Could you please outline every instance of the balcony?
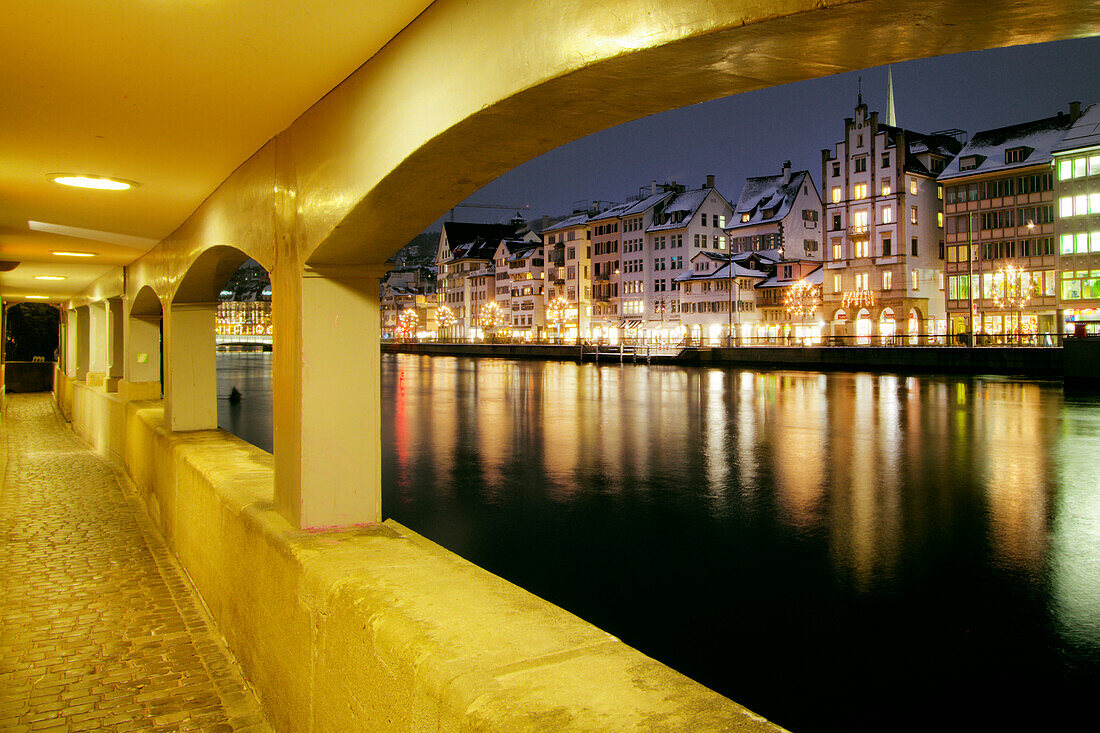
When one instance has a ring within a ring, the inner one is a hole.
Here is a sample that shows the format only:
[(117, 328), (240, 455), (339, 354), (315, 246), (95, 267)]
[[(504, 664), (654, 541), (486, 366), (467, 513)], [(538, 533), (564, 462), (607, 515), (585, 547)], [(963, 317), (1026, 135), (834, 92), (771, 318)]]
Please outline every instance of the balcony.
[(594, 279), (599, 282), (606, 282), (610, 280), (610, 273), (597, 273), (594, 275)]
[(850, 238), (867, 238), (869, 235), (869, 226), (865, 224), (857, 224), (848, 227), (847, 232)]

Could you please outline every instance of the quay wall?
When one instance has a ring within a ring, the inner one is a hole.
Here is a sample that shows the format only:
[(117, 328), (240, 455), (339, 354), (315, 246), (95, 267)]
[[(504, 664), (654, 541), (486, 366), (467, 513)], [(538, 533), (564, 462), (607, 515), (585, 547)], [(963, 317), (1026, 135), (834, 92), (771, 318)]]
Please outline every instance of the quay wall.
[(124, 481), (143, 498), (149, 513), (193, 583), (259, 695), (271, 723), (278, 731), (665, 731), (669, 730), (761, 732), (782, 730), (740, 706), (642, 654), (590, 624), (455, 555), (393, 521), (338, 531), (296, 531), (273, 509), (273, 456), (219, 430), (174, 433), (165, 428), (163, 400), (126, 401), (117, 394), (76, 381), (58, 372), (55, 398), (74, 430), (102, 454), (115, 460)]
[[(666, 353), (651, 356), (652, 363), (672, 363), (692, 365), (731, 365), (749, 367), (776, 367), (823, 370), (881, 370), (911, 372), (998, 374), (1061, 377), (1065, 371), (1062, 348), (983, 347), (971, 349), (959, 347), (795, 347), (762, 346), (727, 348), (683, 348), (673, 355)], [(496, 344), (387, 343), (382, 345), (383, 352), (508, 358), (519, 359), (580, 360), (580, 346)], [(639, 362), (644, 360), (644, 348), (639, 351)], [(607, 357), (607, 362), (618, 361), (618, 357)], [(584, 360), (592, 360), (592, 354), (585, 354)]]

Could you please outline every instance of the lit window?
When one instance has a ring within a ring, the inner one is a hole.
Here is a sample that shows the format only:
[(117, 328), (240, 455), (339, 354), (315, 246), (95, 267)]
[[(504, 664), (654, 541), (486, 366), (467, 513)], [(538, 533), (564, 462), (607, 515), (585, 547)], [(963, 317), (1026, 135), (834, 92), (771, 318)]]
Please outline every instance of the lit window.
[(1078, 233), (1076, 236), (1076, 253), (1080, 254), (1088, 252), (1088, 234), (1084, 233)]
[(944, 274), (942, 270), (938, 272), (939, 282), (939, 290), (942, 291), (944, 290)]
[(893, 216), (891, 207), (887, 207), (882, 210), (882, 222), (885, 224), (889, 224), (893, 222)]
[(1096, 175), (1100, 174), (1100, 155), (1096, 155), (1089, 157), (1088, 170), (1089, 168), (1089, 175)]
[(841, 275), (837, 274), (833, 274), (833, 286), (832, 291), (835, 293), (841, 293)]
[(751, 217), (751, 214), (747, 212), (744, 212), (741, 217), (741, 221), (744, 223), (749, 222)]
[[(840, 187), (833, 187), (832, 192), (832, 203), (838, 203), (841, 201), (842, 191)], [(743, 219), (743, 221), (747, 221), (747, 219)]]
[(718, 215), (717, 218), (718, 221), (717, 226), (720, 228), (724, 228), (726, 225), (726, 219), (725, 215)]
[(853, 197), (857, 199), (867, 198), (867, 183), (861, 183), (859, 184), (855, 184), (853, 188)]
[(881, 191), (883, 196), (887, 196), (891, 194), (892, 188), (890, 179), (883, 179), (882, 183), (882, 187)]
[(1090, 236), (1090, 248), (1092, 252), (1100, 252), (1100, 232), (1092, 232)]
[(1060, 253), (1064, 255), (1069, 254), (1073, 254), (1073, 244), (1074, 238), (1072, 234), (1063, 234), (1061, 240)]
[(943, 212), (937, 212), (937, 226), (942, 229), (944, 225), (944, 217)]
[(832, 246), (833, 256), (833, 260), (842, 260), (842, 245), (839, 243), (834, 243)]
[(1078, 158), (1073, 160), (1073, 177), (1075, 178), (1084, 177), (1086, 174), (1086, 157)]
[(882, 288), (885, 292), (885, 290), (890, 290), (892, 286), (892, 272), (888, 270), (882, 272)]
[(1072, 160), (1068, 159), (1064, 159), (1059, 162), (1058, 173), (1059, 171), (1059, 180), (1066, 180), (1072, 177)]
[(868, 224), (868, 211), (858, 211), (853, 213), (853, 218), (854, 228), (858, 231), (866, 229)]
[(869, 256), (869, 241), (864, 239), (862, 240), (857, 240), (854, 244), (856, 258), (867, 257)]
[(914, 290), (919, 290), (919, 270), (911, 270), (911, 288)]
[(1091, 193), (1089, 196), (1089, 205), (1090, 213), (1095, 214), (1100, 214), (1100, 193)]
[(911, 207), (910, 220), (911, 224), (917, 224), (918, 222), (917, 207)]
[(1059, 215), (1062, 217), (1069, 217), (1073, 216), (1073, 198), (1068, 196), (1059, 198)]
[(868, 290), (869, 280), (869, 273), (861, 273), (856, 275), (856, 290)]
[(917, 183), (916, 179), (910, 178), (910, 194), (916, 195), (917, 191)]

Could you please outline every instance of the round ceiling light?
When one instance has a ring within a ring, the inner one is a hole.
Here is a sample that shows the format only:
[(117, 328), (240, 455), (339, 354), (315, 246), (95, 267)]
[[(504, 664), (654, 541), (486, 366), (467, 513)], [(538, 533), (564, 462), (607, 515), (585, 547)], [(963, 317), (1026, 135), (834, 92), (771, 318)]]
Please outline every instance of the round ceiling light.
[(138, 184), (131, 181), (107, 177), (66, 174), (53, 174), (48, 177), (56, 183), (68, 186), (101, 190), (126, 190), (134, 187)]

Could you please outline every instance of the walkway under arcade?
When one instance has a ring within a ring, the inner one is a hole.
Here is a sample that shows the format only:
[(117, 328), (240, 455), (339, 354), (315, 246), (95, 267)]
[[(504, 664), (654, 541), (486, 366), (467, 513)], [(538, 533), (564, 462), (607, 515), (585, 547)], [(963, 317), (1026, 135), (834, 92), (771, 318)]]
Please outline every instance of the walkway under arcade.
[[(156, 529), (200, 594), (276, 729), (541, 729), (551, 726), (584, 729), (706, 729), (770, 730), (770, 724), (545, 602), (481, 571), (393, 522), (382, 522), (378, 281), (388, 256), (452, 206), (508, 169), (561, 144), (641, 116), (735, 93), (923, 56), (1091, 35), (1100, 27), (1100, 6), (1090, 2), (898, 2), (890, 0), (730, 2), (720, 15), (712, 2), (614, 2), (595, 18), (582, 0), (530, 5), (499, 0), (440, 1), (419, 10), (337, 87), (319, 89), (289, 126), (274, 126), (261, 146), (167, 230), (141, 225), (135, 208), (112, 212), (157, 243), (74, 292), (59, 292), (63, 330), (54, 399), (78, 435), (119, 467)], [(274, 452), (267, 454), (217, 430), (214, 316), (218, 292), (236, 267), (251, 257), (271, 274), (274, 330)], [(76, 449), (39, 401), (8, 398), (5, 429), (23, 431), (67, 467)], [(0, 282), (4, 300), (23, 296), (26, 284)], [(69, 491), (69, 483), (54, 482), (49, 491)], [(28, 206), (20, 220), (40, 217)]]

